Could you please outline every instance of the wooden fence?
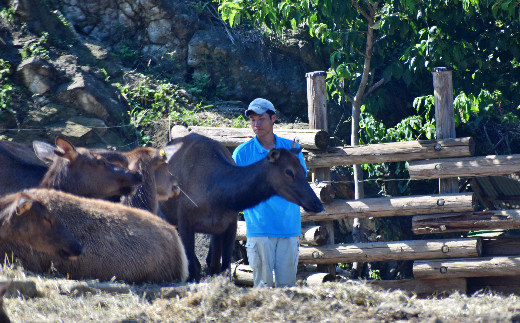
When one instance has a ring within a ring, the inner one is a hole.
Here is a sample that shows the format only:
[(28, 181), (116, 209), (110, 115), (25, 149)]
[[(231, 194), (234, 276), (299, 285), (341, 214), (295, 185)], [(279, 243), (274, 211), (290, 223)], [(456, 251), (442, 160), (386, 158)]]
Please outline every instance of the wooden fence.
[[(370, 262), (396, 260), (413, 260), (414, 279), (397, 281), (373, 281), (374, 286), (390, 289), (400, 289), (423, 295), (455, 291), (470, 292), (486, 287), (497, 291), (512, 292), (520, 291), (520, 279), (513, 280), (519, 288), (515, 289), (503, 279), (507, 276), (516, 276), (520, 274), (520, 240), (495, 238), (491, 239), (475, 238), (439, 239), (341, 244), (334, 244), (332, 221), (353, 218), (412, 216), (412, 231), (416, 234), (437, 234), (487, 229), (520, 229), (520, 210), (475, 211), (475, 197), (473, 193), (453, 193), (453, 180), (458, 183), (456, 177), (471, 177), (507, 174), (520, 172), (520, 155), (500, 156), (474, 156), (474, 141), (470, 138), (448, 138), (437, 132), (439, 140), (388, 143), (351, 147), (328, 147), (328, 136), (325, 126), (321, 128), (311, 125), (309, 130), (276, 129), (275, 133), (290, 139), (295, 137), (303, 148), (307, 166), (312, 171), (322, 171), (313, 174), (313, 181), (330, 181), (330, 166), (408, 161), (410, 179), (440, 179), (440, 194), (411, 196), (369, 198), (354, 200), (335, 199), (331, 186), (323, 183), (313, 183), (315, 191), (324, 204), (325, 210), (318, 214), (309, 213), (302, 210), (302, 230), (300, 254), (300, 263), (326, 265), (325, 273), (316, 274), (318, 281), (334, 280), (336, 263)], [(199, 133), (217, 140), (229, 147), (235, 147), (254, 136), (250, 129), (190, 127), (189, 131)], [(252, 275), (248, 266), (242, 265), (233, 268), (236, 282), (242, 284), (252, 284)], [(308, 117), (317, 125), (324, 114), (322, 99), (311, 103), (309, 98), (309, 113), (316, 113)], [(436, 102), (447, 103), (445, 109), (454, 109), (449, 99), (437, 98), (438, 94), (446, 91), (436, 91)], [(237, 239), (245, 239), (245, 223), (239, 222)], [(308, 91), (324, 91), (323, 86), (313, 86), (308, 84)], [(451, 76), (446, 78), (446, 70), (441, 70), (441, 80), (451, 82)], [(451, 88), (451, 84), (439, 85), (434, 71), (434, 85)], [(325, 92), (309, 95), (313, 100), (323, 96)], [(440, 113), (436, 107), (436, 120), (446, 119)], [(308, 282), (317, 281), (311, 277)]]

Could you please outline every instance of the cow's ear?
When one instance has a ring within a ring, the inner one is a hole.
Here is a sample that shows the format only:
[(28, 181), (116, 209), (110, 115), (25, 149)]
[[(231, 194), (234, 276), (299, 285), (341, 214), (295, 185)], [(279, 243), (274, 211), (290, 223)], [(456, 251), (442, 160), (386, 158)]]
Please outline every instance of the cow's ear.
[(19, 216), (25, 213), (29, 210), (31, 209), (33, 202), (32, 200), (24, 197), (21, 197), (17, 202), (17, 204), (15, 210), (15, 214)]
[(270, 161), (268, 162), (274, 163), (279, 159), (280, 155), (280, 150), (276, 149), (271, 149), (268, 154), (267, 159)]
[(182, 142), (179, 142), (174, 144), (168, 145), (161, 149), (160, 152), (162, 155), (163, 153), (168, 163), (173, 156), (173, 155), (179, 151), (183, 144)]
[(65, 139), (61, 137), (57, 136), (55, 145), (60, 149), (55, 149), (55, 153), (59, 156), (68, 159), (69, 161), (73, 161), (77, 158), (78, 154), (74, 145)]
[(33, 149), (37, 157), (41, 160), (48, 165), (53, 163), (53, 161), (56, 155), (55, 152), (55, 147), (45, 142), (39, 141), (33, 141)]

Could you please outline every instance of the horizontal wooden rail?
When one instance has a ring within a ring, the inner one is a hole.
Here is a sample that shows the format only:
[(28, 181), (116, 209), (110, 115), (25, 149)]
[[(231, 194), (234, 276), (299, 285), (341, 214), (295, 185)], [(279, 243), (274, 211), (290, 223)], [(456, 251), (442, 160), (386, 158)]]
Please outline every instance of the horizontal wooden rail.
[(325, 205), (325, 210), (319, 213), (306, 212), (301, 208), (301, 222), (312, 221), (337, 220), (348, 218), (362, 217), (363, 218), (374, 217), (405, 216), (442, 213), (465, 212), (474, 211), (475, 205), (475, 198), (473, 193), (457, 193), (455, 194), (429, 195), (410, 196), (369, 198), (356, 200), (341, 200), (337, 199)]
[(482, 247), (483, 245), (482, 254), (484, 256), (513, 256), (520, 255), (520, 237), (507, 237), (498, 236), (500, 237), (488, 238), (482, 238)]
[[(190, 126), (187, 131), (200, 134), (218, 141), (227, 147), (236, 147), (242, 143), (247, 141), (254, 137), (255, 135), (251, 128), (210, 127)], [(328, 134), (325, 130), (311, 129), (289, 129), (275, 128), (274, 133), (279, 136), (287, 139), (296, 140), (301, 147), (307, 149), (326, 149), (329, 144), (330, 138)], [(185, 135), (187, 130), (176, 127), (172, 128), (172, 138)]]
[(464, 177), (486, 176), (510, 174), (520, 172), (520, 153), (513, 155), (496, 155), (455, 158), (414, 161), (409, 163), (409, 174), (411, 179), (424, 179), (441, 178)]
[(474, 141), (470, 136), (463, 138), (452, 138), (432, 141), (426, 140), (386, 143), (356, 146), (351, 146), (330, 148), (325, 151), (308, 151), (306, 155), (306, 167), (313, 168), (328, 167), (345, 165), (360, 164), (367, 164), (429, 159), (434, 158), (444, 158), (470, 156), (474, 155)]
[(482, 247), (480, 238), (467, 238), (465, 239), (452, 239), (418, 240), (362, 243), (354, 244), (339, 244), (319, 246), (300, 246), (299, 253), (299, 263), (306, 264), (331, 264), (336, 263), (367, 262), (397, 260), (433, 259), (444, 258), (476, 257), (481, 255)]
[(470, 212), (447, 214), (418, 215), (412, 218), (412, 231), (416, 234), (445, 233), (452, 232), (459, 232), (479, 230), (510, 229), (520, 229), (520, 210), (515, 209), (509, 210), (498, 210), (478, 212)]
[[(446, 279), (413, 279), (391, 280), (357, 280), (349, 279), (345, 284), (369, 284), (373, 289), (388, 290), (398, 290), (406, 293), (410, 295), (416, 295), (422, 297), (438, 295), (444, 294), (448, 295), (457, 292), (465, 294), (467, 290), (466, 278), (448, 278)], [(249, 265), (242, 264), (238, 265), (232, 264), (231, 269), (232, 277), (235, 284), (241, 286), (253, 286), (253, 272)], [(317, 285), (332, 281), (336, 281), (337, 277), (329, 273), (303, 272), (297, 272), (297, 280), (305, 280), (308, 285)]]
[[(322, 245), (326, 243), (329, 236), (329, 232), (326, 226), (302, 226), (302, 232), (299, 239), (300, 244), (309, 245)], [(246, 240), (246, 221), (238, 221), (237, 225), (237, 229), (236, 240)]]
[(472, 277), (501, 276), (516, 276), (520, 275), (520, 256), (510, 256), (508, 257), (486, 257), (472, 258), (450, 259), (422, 260), (415, 260), (413, 266), (413, 273), (415, 278), (426, 278), (430, 279), (439, 278)]

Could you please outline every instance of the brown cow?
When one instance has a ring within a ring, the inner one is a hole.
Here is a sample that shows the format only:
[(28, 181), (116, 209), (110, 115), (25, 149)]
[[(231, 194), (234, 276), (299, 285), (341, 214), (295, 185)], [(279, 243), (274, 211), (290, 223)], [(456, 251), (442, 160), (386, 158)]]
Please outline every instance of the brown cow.
[(102, 150), (94, 150), (94, 152), (104, 157), (110, 162), (140, 173), (143, 178), (143, 182), (138, 187), (134, 194), (126, 195), (122, 196), (121, 201), (123, 204), (149, 211), (157, 215), (159, 205), (159, 201), (164, 201), (180, 194), (180, 190), (176, 179), (169, 171), (168, 161), (179, 148), (176, 146), (169, 146), (162, 149), (158, 149), (147, 147), (139, 147), (127, 152), (121, 152)]
[(101, 156), (81, 147), (77, 148), (69, 142), (61, 137), (56, 137), (56, 149), (50, 149), (48, 144), (36, 141), (33, 144), (36, 155), (43, 161), (51, 164), (39, 186), (42, 188), (51, 188), (71, 193), (82, 196), (94, 198), (104, 198), (119, 195), (124, 195), (131, 194), (136, 191), (136, 186), (142, 182), (142, 176), (135, 171), (131, 171), (107, 162), (107, 160)]
[(12, 321), (9, 318), (9, 317), (5, 311), (3, 304), (3, 297), (8, 290), (12, 282), (12, 280), (10, 280), (10, 281), (2, 283), (0, 283), (0, 323), (8, 323)]
[(160, 203), (160, 208), (168, 221), (178, 227), (189, 261), (190, 280), (198, 281), (200, 277), (200, 264), (194, 252), (194, 236), (196, 232), (212, 234), (210, 250), (207, 260), (211, 275), (226, 271), (230, 266), (231, 256), (236, 234), (238, 212), (255, 205), (274, 195), (279, 195), (292, 202), (298, 204), (308, 211), (319, 212), (323, 210), (323, 206), (308, 183), (305, 171), (297, 156), (298, 150), (274, 149), (270, 151), (267, 158), (249, 166), (243, 167), (236, 166), (228, 149), (219, 142), (198, 134), (192, 133), (184, 137), (174, 139), (168, 144), (175, 145), (182, 143), (182, 146), (170, 161), (170, 171), (178, 179), (180, 188), (186, 193)]
[(34, 196), (26, 192), (17, 192), (19, 193), (10, 194), (0, 198), (0, 242), (13, 241), (23, 243), (35, 250), (59, 256), (65, 259), (74, 260), (81, 254), (82, 248), (78, 241), (73, 237), (72, 233), (68, 230), (50, 214), (47, 208)]
[(27, 192), (35, 196), (46, 205), (56, 219), (63, 223), (73, 234), (83, 246), (83, 252), (76, 261), (69, 261), (38, 252), (33, 252), (21, 244), (9, 243), (0, 245), (0, 253), (14, 254), (22, 263), (25, 269), (37, 272), (46, 272), (52, 265), (61, 273), (66, 274), (75, 279), (98, 279), (104, 281), (111, 280), (112, 277), (131, 283), (174, 281), (185, 281), (188, 274), (185, 251), (175, 227), (150, 212), (103, 200), (85, 198), (54, 190), (44, 189), (32, 189)]

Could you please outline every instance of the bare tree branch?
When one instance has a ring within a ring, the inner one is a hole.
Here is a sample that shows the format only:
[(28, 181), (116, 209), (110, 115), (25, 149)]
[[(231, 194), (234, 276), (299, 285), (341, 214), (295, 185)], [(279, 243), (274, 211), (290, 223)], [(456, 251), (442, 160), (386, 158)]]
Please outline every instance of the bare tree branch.
[(366, 58), (366, 57), (365, 53), (361, 52), (358, 48), (354, 48), (355, 51), (363, 57)]
[(358, 1), (354, 1), (352, 0), (352, 5), (357, 9), (359, 13), (365, 17), (369, 22), (371, 21), (371, 17), (360, 7)]
[(385, 79), (383, 78), (376, 83), (371, 86), (370, 87), (363, 96), (363, 100), (367, 100), (365, 99), (374, 91), (379, 87), (384, 84)]

